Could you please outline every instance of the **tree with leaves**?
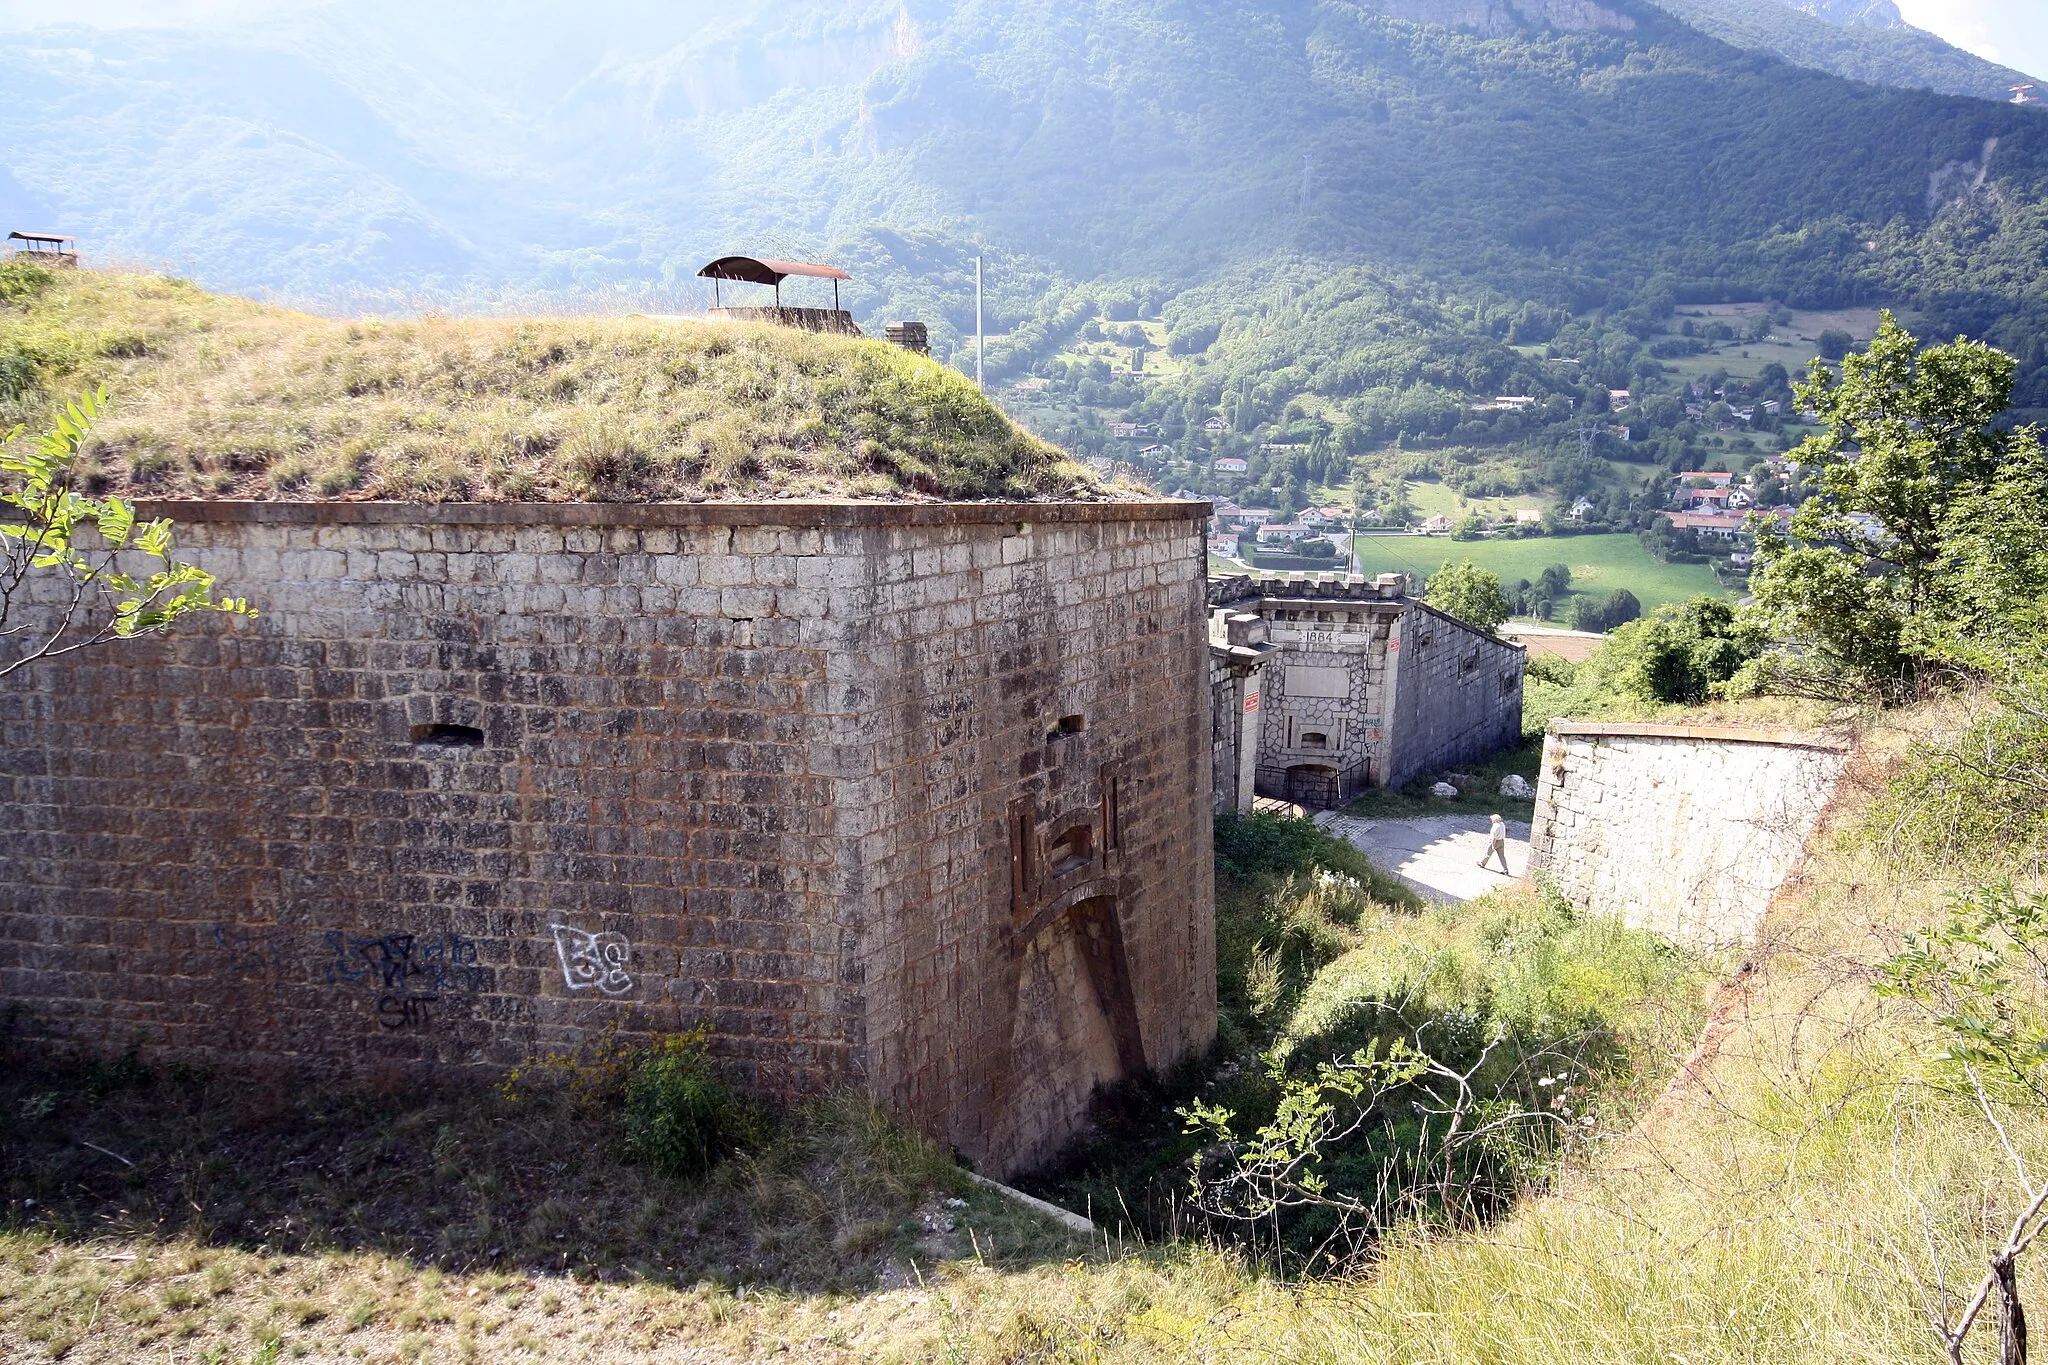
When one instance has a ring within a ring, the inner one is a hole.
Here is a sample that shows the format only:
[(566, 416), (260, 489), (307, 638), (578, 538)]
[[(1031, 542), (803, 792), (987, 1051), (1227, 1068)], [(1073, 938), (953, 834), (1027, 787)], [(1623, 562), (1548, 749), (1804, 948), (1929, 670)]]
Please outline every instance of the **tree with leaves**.
[(1947, 533), (1935, 566), (1940, 610), (1917, 618), (1907, 637), (1908, 646), (1937, 660), (1989, 677), (2038, 672), (2048, 640), (2048, 455), (2036, 430), (2025, 427), (2013, 433), (2004, 458), (1988, 486), (1957, 498), (1948, 515)]
[(1635, 620), (1641, 615), (1640, 601), (1628, 589), (1619, 588), (1598, 599), (1588, 596), (1574, 597), (1571, 604), (1571, 621), (1574, 629), (1590, 632), (1606, 633)]
[(1993, 425), (2010, 400), (2016, 367), (2011, 356), (1966, 339), (1925, 349), (1887, 313), (1866, 352), (1845, 358), (1838, 374), (1816, 361), (1797, 395), (1817, 412), (1825, 428), (1795, 452), (1815, 489), (1783, 533), (1774, 522), (1752, 516), (1757, 539), (1753, 621), (1778, 643), (1746, 673), (1747, 682), (1763, 689), (1831, 699), (1895, 701), (1914, 694), (1926, 664), (1939, 661), (1951, 632), (1957, 558), (1992, 501), (2048, 497), (2048, 467), (2032, 455), (2034, 435)]
[(1509, 617), (1511, 610), (1498, 576), (1468, 560), (1446, 565), (1430, 578), (1425, 600), (1431, 606), (1468, 624), (1490, 633)]
[(1638, 619), (1642, 614), (1641, 602), (1631, 591), (1625, 588), (1615, 588), (1601, 601), (1598, 613), (1602, 631), (1611, 631), (1620, 626)]
[(1619, 625), (1609, 642), (1587, 662), (1588, 675), (1615, 692), (1641, 700), (1671, 703), (1699, 703), (1718, 693), (1766, 643), (1758, 631), (1740, 617), (1731, 602), (1702, 594), (1687, 601), (1660, 606), (1649, 617)]
[(76, 464), (88, 432), (108, 407), (105, 387), (65, 405), (48, 432), (28, 443), (17, 426), (0, 447), (0, 472), (9, 482), (0, 492), (0, 678), (40, 661), (111, 641), (165, 631), (183, 618), (202, 611), (254, 616), (246, 598), (214, 599), (215, 576), (175, 557), (174, 530), (168, 518), (139, 522), (133, 505), (117, 496), (91, 497), (76, 490)]

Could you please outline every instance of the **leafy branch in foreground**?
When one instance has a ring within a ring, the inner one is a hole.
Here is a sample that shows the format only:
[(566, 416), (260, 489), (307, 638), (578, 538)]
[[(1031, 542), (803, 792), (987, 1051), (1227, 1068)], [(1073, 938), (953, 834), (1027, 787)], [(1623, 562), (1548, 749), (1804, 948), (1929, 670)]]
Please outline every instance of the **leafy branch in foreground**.
[(1970, 1297), (1958, 1306), (1944, 1288), (1928, 1314), (1950, 1360), (1961, 1365), (1966, 1339), (1987, 1305), (1996, 1299), (2001, 1365), (2025, 1365), (2027, 1328), (2018, 1289), (2016, 1262), (2048, 1229), (2048, 1173), (2032, 1171), (1998, 1115), (2013, 1104), (2037, 1107), (2048, 1102), (2048, 1015), (2041, 1006), (2048, 993), (2048, 893), (2019, 897), (2009, 880), (1961, 893), (1953, 903), (1947, 923), (1931, 932), (1909, 935), (1904, 949), (1884, 964), (1879, 993), (1914, 1002), (1934, 1025), (1943, 1043), (1935, 1059), (1949, 1068), (2008, 1158), (2024, 1203), (1989, 1253), (1987, 1268)]
[[(0, 678), (35, 662), (113, 640), (165, 631), (182, 618), (201, 611), (255, 616), (245, 598), (214, 599), (215, 575), (174, 557), (174, 530), (169, 518), (138, 522), (134, 505), (116, 496), (93, 498), (75, 491), (75, 467), (87, 434), (109, 407), (104, 385), (64, 406), (50, 429), (24, 448), (18, 426), (0, 447), (0, 472), (9, 480), (0, 497), (0, 565), (0, 641), (15, 647), (0, 665)], [(60, 579), (65, 586), (45, 595), (35, 584)], [(138, 560), (162, 566), (128, 571)]]
[[(1477, 1079), (1508, 1035), (1498, 1027), (1463, 1072), (1429, 1055), (1421, 1046), (1422, 1026), (1413, 1039), (1373, 1040), (1350, 1057), (1320, 1064), (1312, 1078), (1287, 1080), (1273, 1118), (1247, 1138), (1238, 1137), (1234, 1111), (1199, 1101), (1180, 1111), (1189, 1131), (1214, 1139), (1192, 1174), (1196, 1206), (1213, 1216), (1254, 1225), (1305, 1211), (1321, 1212), (1332, 1227), (1309, 1261), (1331, 1257), (1340, 1264), (1355, 1264), (1373, 1241), (1402, 1221), (1430, 1216), (1474, 1223), (1537, 1176), (1558, 1147), (1561, 1132), (1572, 1124), (1585, 1087), (1567, 1084), (1570, 1067), (1538, 1084), (1558, 1087), (1548, 1109), (1530, 1109), (1502, 1088), (1481, 1087)], [(1329, 1169), (1340, 1153), (1365, 1143), (1379, 1152), (1371, 1191), (1351, 1189)]]

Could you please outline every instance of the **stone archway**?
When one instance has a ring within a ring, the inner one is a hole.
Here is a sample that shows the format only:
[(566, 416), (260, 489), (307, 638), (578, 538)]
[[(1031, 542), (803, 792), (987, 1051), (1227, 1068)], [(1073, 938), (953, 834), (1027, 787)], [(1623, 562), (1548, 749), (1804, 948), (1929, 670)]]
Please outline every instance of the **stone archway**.
[(1333, 808), (1341, 804), (1341, 778), (1337, 769), (1326, 765), (1302, 764), (1289, 767), (1286, 774), (1287, 799), (1295, 804), (1316, 809)]
[(1018, 940), (1002, 1107), (1012, 1125), (1004, 1142), (1010, 1164), (1029, 1164), (1049, 1157), (1073, 1126), (1062, 1117), (1083, 1112), (1096, 1088), (1140, 1075), (1147, 1068), (1139, 1016), (1113, 892), (1075, 900), (1027, 924)]

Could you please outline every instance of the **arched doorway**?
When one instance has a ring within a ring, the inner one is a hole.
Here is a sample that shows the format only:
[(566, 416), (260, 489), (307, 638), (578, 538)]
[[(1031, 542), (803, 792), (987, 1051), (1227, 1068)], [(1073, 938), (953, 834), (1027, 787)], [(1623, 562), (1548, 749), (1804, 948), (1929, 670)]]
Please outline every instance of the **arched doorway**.
[(1017, 1159), (1026, 1162), (1047, 1158), (1070, 1125), (1061, 1118), (1083, 1112), (1095, 1088), (1142, 1074), (1146, 1065), (1137, 1009), (1113, 894), (1080, 900), (1042, 924), (1020, 949), (1009, 1046), (1007, 1111), (1017, 1126), (1008, 1137)]
[(1333, 808), (1341, 803), (1341, 779), (1337, 769), (1329, 766), (1304, 764), (1290, 767), (1287, 771), (1287, 799), (1296, 804), (1315, 809)]

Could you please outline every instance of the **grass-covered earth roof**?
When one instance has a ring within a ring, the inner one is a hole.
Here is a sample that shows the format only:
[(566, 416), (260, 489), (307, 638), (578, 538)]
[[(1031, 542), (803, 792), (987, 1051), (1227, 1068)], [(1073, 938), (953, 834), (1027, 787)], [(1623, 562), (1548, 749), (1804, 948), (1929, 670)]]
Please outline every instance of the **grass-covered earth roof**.
[(19, 421), (32, 427), (67, 396), (105, 381), (115, 409), (93, 434), (84, 469), (95, 488), (156, 497), (442, 501), (661, 501), (812, 496), (926, 500), (1092, 498), (1110, 494), (1085, 468), (1016, 426), (957, 372), (883, 343), (749, 324), (622, 318), (330, 320), (206, 292), (183, 280), (139, 273), (56, 271), (0, 263), (0, 434)]

